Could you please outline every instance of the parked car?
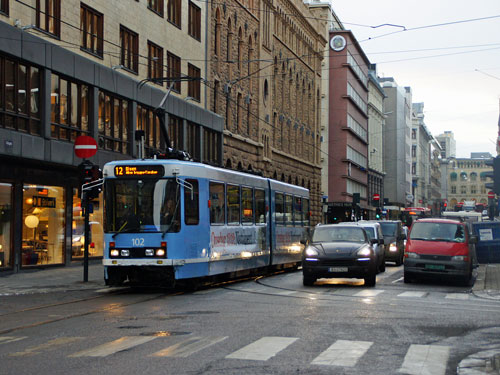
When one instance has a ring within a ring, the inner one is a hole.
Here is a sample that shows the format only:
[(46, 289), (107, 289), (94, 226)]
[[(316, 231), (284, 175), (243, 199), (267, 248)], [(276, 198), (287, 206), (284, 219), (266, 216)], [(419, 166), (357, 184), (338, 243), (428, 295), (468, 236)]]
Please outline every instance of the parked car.
[(379, 221), (380, 225), (381, 225), (384, 238), (385, 248), (385, 260), (395, 262), (397, 266), (400, 266), (403, 262), (405, 246), (404, 241), (406, 237), (403, 230), (403, 223), (399, 220), (385, 220), (383, 221)]
[(372, 244), (376, 255), (377, 261), (377, 268), (378, 272), (385, 272), (385, 252), (384, 239), (382, 230), (381, 226), (378, 222), (374, 221), (363, 221), (351, 222), (346, 222), (342, 224), (347, 225), (356, 225), (364, 228), (370, 240), (375, 239), (378, 241)]
[(375, 286), (376, 282), (377, 265), (375, 252), (373, 248), (373, 244), (379, 241), (376, 239), (370, 240), (366, 232), (362, 227), (350, 225), (336, 224), (331, 224), (327, 225), (319, 225), (314, 228), (311, 238), (306, 245), (302, 256), (303, 284), (310, 287), (319, 278), (331, 278), (335, 277), (358, 278), (363, 278), (366, 286)]
[(411, 227), (405, 251), (404, 274), (404, 282), (407, 283), (419, 276), (451, 277), (460, 279), (465, 285), (469, 285), (472, 277), (472, 271), (476, 262), (475, 249), (478, 237), (471, 235), (469, 223), (448, 219), (418, 219)]

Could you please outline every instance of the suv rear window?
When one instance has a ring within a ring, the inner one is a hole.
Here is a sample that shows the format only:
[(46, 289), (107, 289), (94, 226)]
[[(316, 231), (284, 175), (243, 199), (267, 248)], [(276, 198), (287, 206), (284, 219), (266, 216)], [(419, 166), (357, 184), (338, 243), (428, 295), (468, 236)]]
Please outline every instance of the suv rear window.
[(384, 236), (394, 236), (396, 235), (397, 223), (393, 223), (388, 222), (384, 223), (380, 223), (382, 230)]

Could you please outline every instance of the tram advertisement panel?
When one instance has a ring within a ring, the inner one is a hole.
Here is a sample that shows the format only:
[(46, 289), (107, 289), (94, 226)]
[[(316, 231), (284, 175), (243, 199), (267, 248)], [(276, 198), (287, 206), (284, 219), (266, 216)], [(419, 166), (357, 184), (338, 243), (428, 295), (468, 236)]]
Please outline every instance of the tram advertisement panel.
[(242, 252), (249, 252), (254, 253), (251, 255), (260, 255), (266, 250), (266, 226), (261, 226), (257, 227), (253, 226), (248, 228), (242, 227), (235, 227), (233, 228), (225, 226), (212, 226), (211, 229), (210, 244), (212, 253), (212, 257), (218, 257), (232, 255), (241, 255)]
[(276, 229), (276, 244), (275, 255), (280, 253), (284, 254), (289, 253), (300, 253), (302, 249), (300, 242), (304, 234), (305, 228), (303, 227), (293, 227), (278, 226)]

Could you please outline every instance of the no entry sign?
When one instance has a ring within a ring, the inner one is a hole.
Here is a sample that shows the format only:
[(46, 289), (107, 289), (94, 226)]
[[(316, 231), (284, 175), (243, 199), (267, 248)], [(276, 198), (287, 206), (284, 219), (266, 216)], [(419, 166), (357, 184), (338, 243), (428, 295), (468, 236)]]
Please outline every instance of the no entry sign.
[(488, 194), (488, 198), (493, 199), (495, 198), (495, 193), (493, 191), (489, 191)]
[(75, 155), (80, 158), (89, 158), (95, 155), (97, 151), (97, 144), (96, 140), (92, 137), (88, 136), (80, 136), (76, 138), (74, 147)]

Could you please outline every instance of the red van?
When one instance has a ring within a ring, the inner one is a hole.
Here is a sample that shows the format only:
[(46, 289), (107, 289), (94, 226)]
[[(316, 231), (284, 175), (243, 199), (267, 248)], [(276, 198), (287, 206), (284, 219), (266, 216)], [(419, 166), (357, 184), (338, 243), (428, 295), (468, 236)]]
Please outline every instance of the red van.
[(473, 268), (476, 262), (475, 247), (477, 240), (476, 236), (472, 236), (467, 223), (448, 219), (429, 219), (416, 219), (410, 230), (405, 249), (404, 272), (404, 282), (408, 283), (413, 279), (423, 275), (454, 277), (468, 286), (471, 280)]

